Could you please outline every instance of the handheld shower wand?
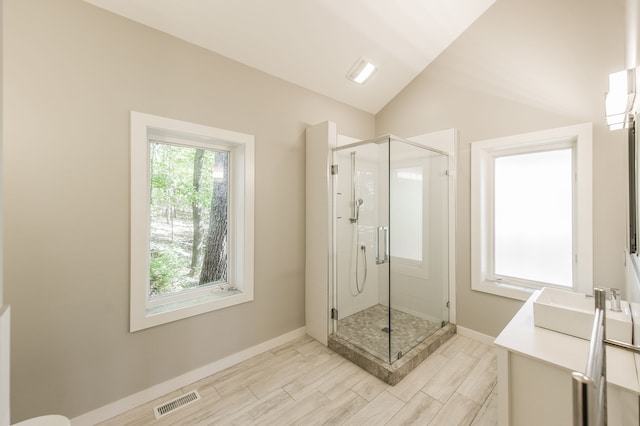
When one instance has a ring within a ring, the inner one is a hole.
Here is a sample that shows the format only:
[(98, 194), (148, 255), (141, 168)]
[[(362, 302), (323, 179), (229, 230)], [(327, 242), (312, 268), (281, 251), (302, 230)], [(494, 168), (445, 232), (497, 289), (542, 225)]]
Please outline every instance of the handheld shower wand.
[(362, 198), (358, 198), (356, 201), (356, 206), (355, 221), (357, 224), (359, 217), (360, 208), (363, 204), (363, 200)]

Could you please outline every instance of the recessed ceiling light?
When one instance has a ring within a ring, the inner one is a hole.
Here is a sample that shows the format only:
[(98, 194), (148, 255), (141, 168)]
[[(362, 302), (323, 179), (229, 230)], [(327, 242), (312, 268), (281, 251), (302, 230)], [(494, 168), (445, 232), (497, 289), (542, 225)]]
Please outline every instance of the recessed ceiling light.
[(376, 69), (375, 65), (363, 58), (360, 58), (354, 65), (347, 74), (348, 79), (357, 83), (360, 84), (364, 83), (372, 74)]

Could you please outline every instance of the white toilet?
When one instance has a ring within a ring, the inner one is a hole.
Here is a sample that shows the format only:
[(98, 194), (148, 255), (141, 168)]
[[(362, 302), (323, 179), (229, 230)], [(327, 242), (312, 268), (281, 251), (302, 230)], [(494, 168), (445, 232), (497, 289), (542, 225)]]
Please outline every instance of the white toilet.
[[(10, 382), (9, 378), (10, 368), (10, 351), (9, 347), (10, 341), (10, 306), (0, 306), (0, 426), (9, 426), (9, 410), (10, 404), (9, 399), (9, 392)], [(12, 426), (70, 426), (70, 421), (66, 417), (58, 415), (47, 415), (25, 420), (15, 424)]]

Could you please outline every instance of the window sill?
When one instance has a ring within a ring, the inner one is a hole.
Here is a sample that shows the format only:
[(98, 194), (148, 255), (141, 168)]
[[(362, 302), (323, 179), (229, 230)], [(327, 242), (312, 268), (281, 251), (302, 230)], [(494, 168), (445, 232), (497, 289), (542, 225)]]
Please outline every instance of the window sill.
[(472, 283), (472, 290), (478, 291), (495, 295), (508, 298), (524, 301), (528, 300), (535, 290), (537, 289), (501, 282), (485, 280), (477, 283)]
[(235, 289), (229, 289), (217, 288), (210, 291), (205, 295), (203, 295), (181, 300), (170, 300), (164, 303), (153, 306), (148, 306), (146, 312), (147, 316), (165, 313), (171, 311), (182, 309), (205, 303), (217, 301), (225, 298), (242, 294), (242, 291)]
[(230, 291), (220, 290), (227, 295), (223, 296), (213, 293), (179, 301), (173, 301), (165, 304), (152, 307), (147, 307), (143, 312), (137, 311), (132, 312), (130, 328), (131, 332), (135, 332), (141, 330), (213, 311), (252, 301), (254, 300), (252, 291), (240, 291), (238, 290)]

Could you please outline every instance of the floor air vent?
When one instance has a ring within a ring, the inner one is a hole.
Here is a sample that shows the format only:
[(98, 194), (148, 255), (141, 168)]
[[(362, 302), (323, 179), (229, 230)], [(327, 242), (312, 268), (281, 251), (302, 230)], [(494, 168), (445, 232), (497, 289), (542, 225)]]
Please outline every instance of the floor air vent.
[(172, 412), (188, 405), (201, 399), (201, 397), (197, 391), (193, 389), (193, 391), (175, 398), (162, 404), (158, 406), (153, 409), (156, 420)]

